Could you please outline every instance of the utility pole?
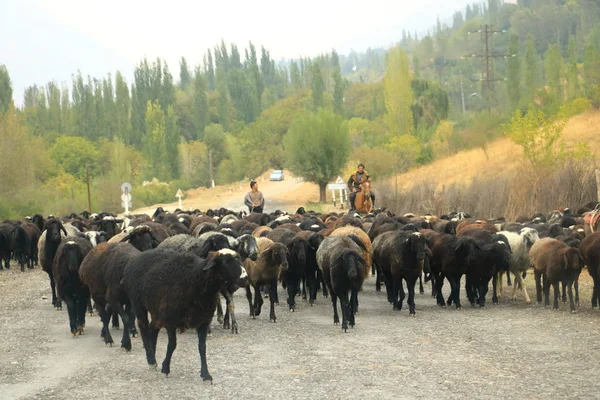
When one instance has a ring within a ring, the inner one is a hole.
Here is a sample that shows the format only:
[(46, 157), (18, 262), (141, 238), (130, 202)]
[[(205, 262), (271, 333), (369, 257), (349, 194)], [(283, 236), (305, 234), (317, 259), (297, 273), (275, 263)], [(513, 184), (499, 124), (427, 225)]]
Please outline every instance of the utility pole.
[(90, 164), (86, 164), (86, 176), (87, 186), (88, 206), (88, 212), (91, 213), (92, 213), (91, 193), (90, 188), (89, 166), (89, 165)]
[(461, 92), (462, 106), (462, 110), (463, 118), (464, 118), (466, 114), (465, 99), (464, 94), (464, 90), (462, 78), (462, 71), (460, 71), (459, 74)]
[(479, 52), (464, 56), (461, 58), (480, 58), (482, 63), (482, 68), (481, 77), (473, 80), (483, 82), (481, 87), (483, 98), (485, 99), (487, 108), (489, 114), (491, 111), (492, 102), (497, 103), (495, 87), (495, 82), (506, 80), (503, 78), (496, 78), (494, 72), (494, 58), (505, 58), (517, 56), (514, 54), (502, 54), (494, 51), (494, 43), (493, 39), (495, 34), (508, 32), (505, 30), (495, 30), (493, 25), (485, 24), (478, 29), (473, 31), (469, 31), (467, 34), (480, 33), (481, 43), (481, 49)]

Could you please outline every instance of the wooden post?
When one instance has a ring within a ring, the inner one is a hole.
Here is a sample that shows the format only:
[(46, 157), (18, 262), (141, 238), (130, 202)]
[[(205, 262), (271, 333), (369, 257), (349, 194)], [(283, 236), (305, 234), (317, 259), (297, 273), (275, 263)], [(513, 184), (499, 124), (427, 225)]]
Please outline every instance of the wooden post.
[(596, 169), (595, 171), (595, 175), (597, 188), (597, 200), (600, 204), (600, 169)]
[(90, 186), (89, 168), (89, 164), (86, 164), (86, 174), (87, 186), (88, 206), (88, 212), (91, 213), (92, 211), (91, 195)]

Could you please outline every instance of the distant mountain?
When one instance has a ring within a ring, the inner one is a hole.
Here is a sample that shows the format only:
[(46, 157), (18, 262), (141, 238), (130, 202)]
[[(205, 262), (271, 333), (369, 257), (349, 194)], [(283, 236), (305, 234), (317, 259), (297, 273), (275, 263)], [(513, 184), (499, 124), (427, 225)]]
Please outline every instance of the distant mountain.
[(12, 80), (15, 103), (21, 105), (24, 88), (34, 84), (43, 85), (52, 80), (71, 83), (71, 75), (79, 70), (85, 75), (96, 77), (106, 76), (108, 72), (114, 73), (119, 68), (126, 77), (132, 74), (134, 65), (88, 36), (55, 19), (38, 7), (27, 1), (2, 1), (0, 5), (0, 38), (0, 64), (6, 65)]

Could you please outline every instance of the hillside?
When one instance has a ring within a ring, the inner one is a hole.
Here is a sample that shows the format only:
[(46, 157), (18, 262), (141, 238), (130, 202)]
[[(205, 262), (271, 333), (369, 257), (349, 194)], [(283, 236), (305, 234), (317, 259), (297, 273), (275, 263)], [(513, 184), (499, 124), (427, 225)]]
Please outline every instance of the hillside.
[[(432, 181), (437, 183), (438, 187), (454, 183), (465, 184), (469, 183), (475, 175), (482, 172), (492, 176), (500, 171), (514, 168), (521, 159), (522, 149), (506, 138), (502, 138), (487, 144), (487, 151), (488, 159), (481, 148), (462, 151), (419, 168), (415, 168), (397, 176), (398, 187), (409, 188), (421, 182)], [(595, 110), (571, 118), (563, 131), (563, 139), (569, 147), (576, 142), (586, 143), (597, 161), (600, 160), (600, 122), (600, 111)], [(382, 181), (378, 186), (385, 185)]]

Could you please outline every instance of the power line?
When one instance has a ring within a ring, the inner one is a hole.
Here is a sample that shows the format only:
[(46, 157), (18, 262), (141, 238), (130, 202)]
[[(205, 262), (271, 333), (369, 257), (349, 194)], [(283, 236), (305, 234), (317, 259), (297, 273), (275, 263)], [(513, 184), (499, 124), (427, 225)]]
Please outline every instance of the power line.
[(486, 24), (481, 26), (478, 30), (468, 31), (468, 34), (480, 33), (481, 43), (481, 51), (464, 56), (461, 58), (480, 58), (482, 65), (481, 78), (474, 78), (473, 81), (482, 81), (482, 94), (487, 104), (488, 112), (490, 112), (492, 103), (497, 104), (497, 100), (495, 88), (495, 82), (506, 80), (503, 78), (496, 78), (494, 71), (494, 59), (499, 58), (504, 58), (513, 57), (517, 54), (511, 54), (499, 53), (494, 51), (494, 34), (507, 33), (507, 30), (496, 30), (493, 25)]

